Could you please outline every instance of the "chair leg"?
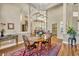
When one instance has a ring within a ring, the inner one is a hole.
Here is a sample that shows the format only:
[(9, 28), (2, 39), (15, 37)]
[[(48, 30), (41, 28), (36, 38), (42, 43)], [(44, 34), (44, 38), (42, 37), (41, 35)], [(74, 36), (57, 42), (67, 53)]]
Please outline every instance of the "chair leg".
[(25, 49), (23, 55), (24, 56), (26, 52), (26, 51)]
[(24, 51), (23, 55), (24, 57), (27, 49), (27, 46)]

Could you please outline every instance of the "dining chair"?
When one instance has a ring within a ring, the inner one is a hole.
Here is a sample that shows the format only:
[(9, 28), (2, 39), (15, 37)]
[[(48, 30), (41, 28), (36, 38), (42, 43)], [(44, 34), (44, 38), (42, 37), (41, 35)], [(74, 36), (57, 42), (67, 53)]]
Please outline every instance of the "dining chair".
[(42, 43), (40, 40), (37, 51), (38, 52), (38, 56), (47, 55), (48, 53), (48, 44), (46, 44), (46, 41), (42, 41)]
[(25, 49), (23, 55), (24, 56), (26, 52), (27, 49), (31, 54), (34, 54), (30, 52), (34, 49), (36, 49), (36, 44), (35, 46), (36, 42), (35, 42), (32, 44), (30, 44), (30, 42), (27, 36), (25, 35), (23, 35), (23, 39), (25, 47)]
[(27, 36), (23, 35), (23, 39), (25, 47), (26, 48), (30, 49), (29, 48), (30, 43)]
[(39, 42), (37, 49), (38, 54), (40, 57), (41, 54), (42, 42)]
[(51, 47), (51, 40), (52, 34), (49, 34), (49, 35), (46, 40), (46, 44), (48, 45), (48, 51)]

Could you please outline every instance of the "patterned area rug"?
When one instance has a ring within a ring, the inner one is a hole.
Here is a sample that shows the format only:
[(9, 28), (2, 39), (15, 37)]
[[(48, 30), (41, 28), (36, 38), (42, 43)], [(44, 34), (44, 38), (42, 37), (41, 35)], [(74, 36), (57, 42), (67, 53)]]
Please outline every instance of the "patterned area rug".
[[(26, 49), (26, 54), (25, 52), (24, 56), (57, 56), (58, 53), (61, 47), (61, 44), (58, 44), (56, 45), (48, 51), (44, 48), (45, 49), (42, 49), (39, 53), (39, 55), (37, 55), (37, 51), (38, 50), (34, 49), (30, 51), (27, 51)], [(7, 54), (7, 56), (23, 56), (24, 50), (24, 48), (20, 49), (17, 51)]]
[(57, 56), (59, 51), (60, 51), (61, 45), (56, 45), (55, 47), (51, 49), (48, 53), (48, 56)]

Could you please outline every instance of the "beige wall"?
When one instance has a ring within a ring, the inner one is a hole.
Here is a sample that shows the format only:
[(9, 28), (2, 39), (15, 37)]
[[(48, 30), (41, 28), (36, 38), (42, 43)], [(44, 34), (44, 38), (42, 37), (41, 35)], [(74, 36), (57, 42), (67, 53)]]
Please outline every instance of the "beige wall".
[[(0, 20), (7, 25), (4, 26), (4, 27), (6, 31), (6, 35), (8, 33), (13, 33), (20, 32), (20, 11), (18, 7), (14, 5), (10, 4), (3, 4), (1, 5), (0, 16)], [(8, 27), (8, 23), (14, 23), (14, 29), (13, 30), (9, 30)]]
[[(32, 20), (33, 12), (34, 14), (37, 10), (31, 6), (30, 6), (27, 4), (15, 4), (17, 3), (13, 4), (7, 3), (9, 4), (5, 3), (4, 4), (0, 4), (0, 24), (1, 22), (7, 24), (4, 26), (5, 32), (5, 34), (11, 34), (16, 33), (14, 34), (19, 33), (23, 32), (21, 30), (21, 24), (24, 19), (24, 16), (27, 16), (28, 17), (27, 21), (28, 19), (28, 31), (26, 32), (31, 32), (32, 27), (31, 26), (31, 22), (33, 19)], [(9, 30), (8, 27), (7, 23), (8, 24), (9, 23), (14, 23), (14, 29), (13, 30)], [(21, 17), (22, 15), (22, 19)], [(0, 29), (1, 31), (1, 27)], [(29, 9), (30, 9), (30, 10), (29, 11)]]
[(47, 21), (48, 27), (47, 25), (48, 31), (49, 29), (51, 33), (52, 31), (52, 24), (57, 23), (57, 36), (60, 37), (61, 37), (60, 32), (61, 34), (60, 29), (60, 23), (63, 19), (63, 5), (59, 5), (59, 6), (54, 7), (50, 9), (49, 9), (47, 13), (48, 13), (48, 17)]
[[(11, 4), (7, 3), (9, 4), (3, 3), (5, 4), (0, 4), (0, 22), (7, 24), (4, 26), (4, 27), (6, 31), (5, 30), (5, 34), (17, 33), (21, 32), (21, 25), (23, 19), (24, 21), (24, 16), (29, 16), (28, 13), (29, 10), (27, 9), (29, 9), (28, 6), (29, 5), (19, 4)], [(14, 23), (14, 29), (13, 30), (9, 30), (8, 27), (7, 23), (8, 24), (9, 23)], [(23, 16), (21, 20), (21, 14)], [(25, 6), (25, 7), (24, 8), (24, 6)]]

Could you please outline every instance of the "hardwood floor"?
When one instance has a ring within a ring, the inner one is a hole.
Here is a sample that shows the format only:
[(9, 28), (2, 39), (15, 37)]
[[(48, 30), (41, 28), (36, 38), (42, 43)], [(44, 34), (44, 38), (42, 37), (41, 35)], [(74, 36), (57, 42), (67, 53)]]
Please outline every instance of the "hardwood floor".
[[(79, 45), (77, 45), (77, 50), (75, 50), (74, 46), (73, 48), (69, 47), (71, 46), (63, 43), (61, 42), (63, 41), (55, 37), (52, 37), (51, 42), (52, 45), (61, 43), (62, 45), (60, 50), (58, 54), (58, 56), (79, 56)], [(11, 47), (9, 48), (4, 49), (0, 50), (0, 56), (4, 54), (6, 55), (6, 53), (12, 52), (25, 47), (24, 46), (23, 44), (19, 44), (21, 45)]]
[(0, 50), (0, 56), (4, 54), (6, 56), (7, 53), (12, 53), (10, 52), (17, 51), (19, 49), (24, 48), (24, 44), (19, 44), (17, 47), (16, 45), (11, 47)]
[(77, 50), (74, 46), (73, 49), (70, 45), (64, 44), (62, 44), (61, 52), (60, 52), (59, 56), (79, 56), (79, 45), (77, 45)]
[(66, 44), (61, 41), (63, 40), (58, 39), (55, 35), (54, 38), (53, 36), (51, 40), (52, 46), (54, 44), (61, 43), (62, 45), (60, 50), (58, 54), (58, 56), (79, 56), (79, 45), (77, 45), (77, 49), (75, 49), (74, 45), (72, 49), (71, 45)]

